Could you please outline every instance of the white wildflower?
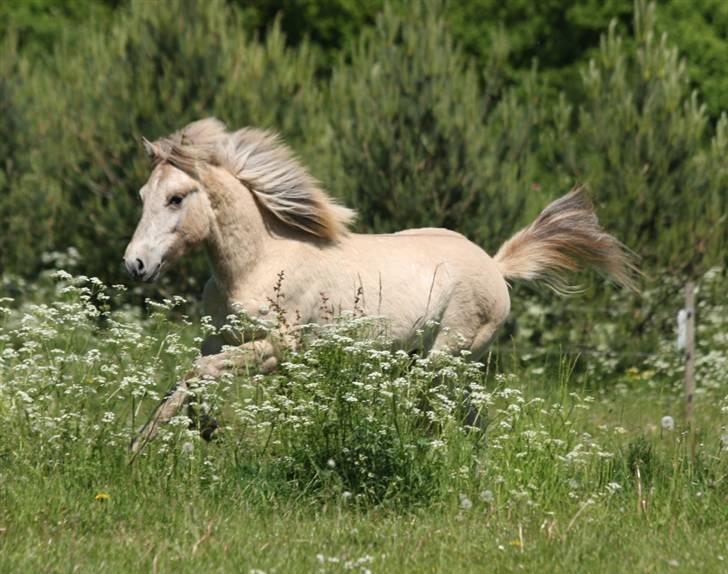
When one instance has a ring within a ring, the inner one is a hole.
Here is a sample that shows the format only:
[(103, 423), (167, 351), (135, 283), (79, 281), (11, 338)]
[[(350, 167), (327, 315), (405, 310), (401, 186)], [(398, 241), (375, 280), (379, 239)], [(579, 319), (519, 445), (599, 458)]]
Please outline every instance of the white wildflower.
[(607, 491), (611, 494), (613, 494), (621, 490), (622, 490), (622, 486), (618, 483), (614, 482), (609, 482), (606, 486)]

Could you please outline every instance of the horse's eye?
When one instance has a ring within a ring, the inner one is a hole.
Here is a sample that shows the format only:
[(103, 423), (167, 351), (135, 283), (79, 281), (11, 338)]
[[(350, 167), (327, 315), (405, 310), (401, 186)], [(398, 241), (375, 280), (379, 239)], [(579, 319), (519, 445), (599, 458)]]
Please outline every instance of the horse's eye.
[(170, 198), (168, 203), (171, 205), (180, 205), (182, 202), (184, 198), (182, 195), (175, 195)]

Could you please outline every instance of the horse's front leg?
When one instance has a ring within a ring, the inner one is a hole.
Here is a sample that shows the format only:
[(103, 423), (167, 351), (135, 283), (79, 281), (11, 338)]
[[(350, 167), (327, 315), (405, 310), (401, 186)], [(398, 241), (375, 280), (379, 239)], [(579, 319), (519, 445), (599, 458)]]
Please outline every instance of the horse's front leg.
[(190, 403), (194, 395), (194, 388), (201, 379), (216, 379), (225, 371), (255, 370), (264, 373), (272, 371), (277, 365), (276, 348), (267, 338), (242, 344), (238, 347), (230, 348), (218, 353), (200, 357), (183, 379), (174, 386), (164, 397), (154, 413), (132, 442), (131, 451), (135, 455), (158, 434), (159, 428), (174, 417), (187, 405), (188, 413), (197, 424), (203, 437), (208, 440), (218, 425), (208, 414), (199, 415)]

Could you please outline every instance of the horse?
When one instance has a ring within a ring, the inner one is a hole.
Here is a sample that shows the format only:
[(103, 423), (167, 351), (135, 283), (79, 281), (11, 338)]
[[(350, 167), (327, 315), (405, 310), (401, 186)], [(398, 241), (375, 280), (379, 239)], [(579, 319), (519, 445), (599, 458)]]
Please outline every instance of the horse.
[[(566, 277), (584, 266), (592, 267), (626, 289), (636, 290), (637, 269), (634, 254), (600, 226), (586, 191), (579, 186), (547, 206), (531, 224), (516, 233), (502, 245), (493, 257), (458, 232), (436, 228), (411, 229), (385, 234), (358, 234), (349, 230), (356, 213), (332, 198), (275, 133), (251, 127), (232, 132), (219, 120), (207, 117), (153, 142), (143, 139), (143, 147), (153, 163), (150, 177), (140, 190), (143, 213), (124, 255), (124, 266), (135, 279), (152, 283), (192, 247), (204, 244), (212, 273), (203, 290), (203, 309), (217, 327), (222, 327), (230, 314), (242, 311), (255, 320), (268, 321), (273, 311), (299, 317), (300, 324), (320, 324), (322, 297), (341, 314), (355, 311), (384, 318), (393, 345), (411, 352), (467, 351), (474, 361), (482, 357), (510, 312), (509, 282), (516, 280), (542, 281), (559, 294), (574, 292)], [(207, 338), (191, 371), (167, 396), (131, 447), (136, 452), (187, 402), (190, 381), (200, 377), (217, 377), (226, 369), (255, 368), (265, 373), (274, 369), (290, 339), (271, 338), (264, 329), (253, 329), (242, 339), (224, 331)], [(285, 298), (276, 298), (274, 292), (282, 277), (285, 282)]]

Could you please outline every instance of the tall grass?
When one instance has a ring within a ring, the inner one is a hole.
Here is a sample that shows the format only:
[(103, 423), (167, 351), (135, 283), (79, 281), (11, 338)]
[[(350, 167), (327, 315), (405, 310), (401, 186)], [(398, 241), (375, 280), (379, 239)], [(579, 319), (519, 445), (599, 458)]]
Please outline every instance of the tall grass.
[[(471, 363), (466, 356), (412, 356), (392, 349), (372, 318), (336, 319), (303, 337), (301, 348), (288, 354), (274, 374), (239, 373), (201, 384), (195, 398), (222, 423), (215, 441), (204, 443), (185, 415), (173, 420), (132, 465), (126, 446), (164, 391), (189, 368), (205, 330), (184, 318), (182, 299), (150, 303), (148, 317), (117, 303), (122, 287), (107, 287), (96, 279), (60, 273), (23, 299), (0, 301), (0, 424), (4, 430), (0, 444), (0, 543), (3, 568), (55, 569), (48, 560), (78, 559), (87, 571), (105, 562), (110, 570), (149, 569), (154, 561), (187, 569), (207, 560), (225, 570), (236, 564), (224, 549), (234, 541), (261, 560), (249, 567), (275, 567), (283, 571), (331, 569), (423, 570), (424, 559), (444, 541), (423, 542), (437, 531), (447, 540), (459, 539), (473, 561), (479, 528), (492, 535), (492, 559), (507, 569), (519, 563), (531, 568), (569, 548), (599, 571), (612, 563), (595, 545), (605, 531), (610, 556), (639, 551), (618, 532), (624, 527), (647, 548), (642, 564), (660, 564), (667, 540), (661, 529), (691, 532), (671, 551), (678, 564), (717, 565), (725, 547), (701, 558), (691, 554), (691, 543), (706, 551), (712, 538), (725, 536), (728, 459), (728, 402), (723, 369), (712, 367), (727, 357), (720, 273), (704, 277), (699, 335), (703, 342), (695, 435), (681, 424), (680, 372), (666, 345), (640, 367), (581, 368), (599, 358), (512, 361), (508, 343), (495, 348), (485, 364)], [(278, 541), (280, 551), (292, 561), (284, 564), (244, 541), (281, 534), (309, 540), (312, 550), (301, 554), (295, 543)], [(421, 556), (401, 557), (396, 537), (419, 540)], [(187, 560), (171, 558), (163, 540), (180, 540)], [(318, 522), (330, 525), (334, 542), (324, 550)], [(81, 536), (89, 551), (75, 551), (71, 536)], [(132, 550), (134, 544), (157, 549), (141, 555)], [(55, 546), (50, 556), (39, 550), (50, 539)], [(377, 523), (395, 539), (384, 542)], [(383, 553), (371, 552), (370, 543), (389, 549)], [(563, 571), (578, 571), (559, 559)]]

